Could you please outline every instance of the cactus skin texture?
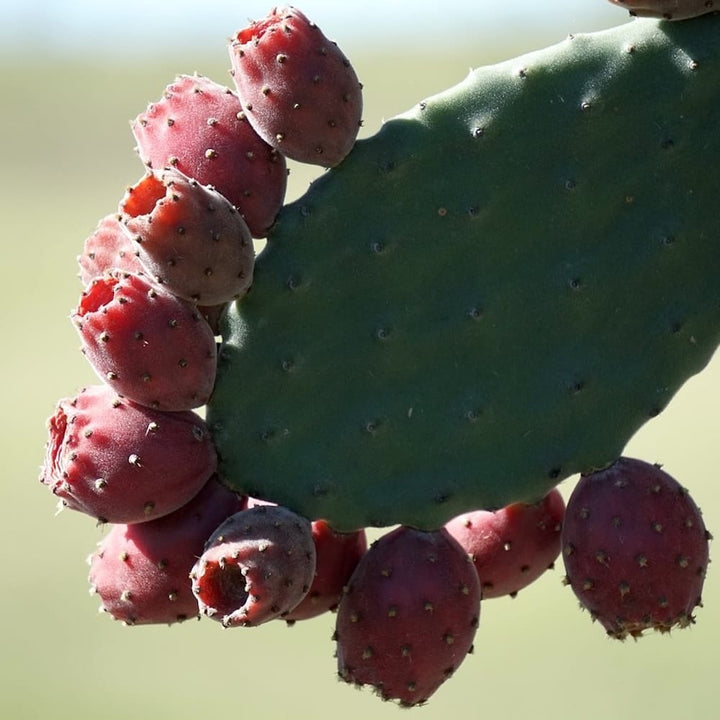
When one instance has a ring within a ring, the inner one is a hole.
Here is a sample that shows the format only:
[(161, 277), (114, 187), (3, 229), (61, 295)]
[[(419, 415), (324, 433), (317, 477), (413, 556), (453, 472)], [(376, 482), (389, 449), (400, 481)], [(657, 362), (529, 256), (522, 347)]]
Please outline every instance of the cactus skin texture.
[(621, 455), (628, 440), (649, 419), (660, 413), (687, 379), (704, 368), (720, 341), (720, 215), (716, 211), (720, 164), (720, 18), (709, 16), (679, 23), (640, 19), (604, 32), (573, 37), (553, 47), (471, 73), (465, 81), (387, 122), (374, 137), (358, 142), (343, 164), (316, 181), (305, 196), (284, 208), (256, 265), (253, 291), (227, 311), (216, 386), (207, 412), (225, 478), (235, 489), (282, 504), (310, 518), (325, 518), (339, 531), (399, 523), (431, 530), (467, 510), (536, 501), (565, 477), (607, 466)]

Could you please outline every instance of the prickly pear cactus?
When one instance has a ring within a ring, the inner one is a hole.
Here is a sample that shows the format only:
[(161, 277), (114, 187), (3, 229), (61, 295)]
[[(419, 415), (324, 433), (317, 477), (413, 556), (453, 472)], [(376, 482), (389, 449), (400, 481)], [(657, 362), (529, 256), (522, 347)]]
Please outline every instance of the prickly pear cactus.
[(472, 72), (465, 81), (386, 123), (376, 136), (359, 142), (346, 161), (314, 183), (305, 196), (284, 208), (257, 262), (252, 292), (232, 306), (226, 318), (216, 388), (207, 412), (226, 479), (238, 490), (281, 503), (311, 518), (324, 517), (340, 530), (400, 523), (431, 530), (462, 511), (536, 499), (566, 476), (602, 467), (617, 458), (636, 429), (663, 410), (685, 380), (705, 367), (720, 339), (720, 215), (716, 212), (720, 162), (720, 16), (677, 23), (638, 20), (608, 31), (572, 37), (554, 47)]

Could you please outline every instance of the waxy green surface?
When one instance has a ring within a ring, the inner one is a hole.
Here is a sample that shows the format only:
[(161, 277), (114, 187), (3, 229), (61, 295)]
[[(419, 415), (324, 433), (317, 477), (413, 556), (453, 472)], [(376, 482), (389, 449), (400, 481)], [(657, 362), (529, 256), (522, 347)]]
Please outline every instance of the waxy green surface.
[(228, 312), (216, 388), (207, 412), (226, 481), (238, 490), (286, 505), (310, 518), (326, 518), (339, 530), (399, 523), (433, 529), (461, 511), (536, 499), (567, 476), (601, 467), (615, 459), (639, 427), (663, 410), (683, 383), (707, 364), (720, 340), (720, 16), (677, 23), (638, 20), (605, 32), (572, 37), (557, 46), (472, 72), (465, 81), (386, 123), (374, 137), (359, 142), (341, 166), (323, 175), (300, 200), (286, 206), (256, 265), (254, 289)]

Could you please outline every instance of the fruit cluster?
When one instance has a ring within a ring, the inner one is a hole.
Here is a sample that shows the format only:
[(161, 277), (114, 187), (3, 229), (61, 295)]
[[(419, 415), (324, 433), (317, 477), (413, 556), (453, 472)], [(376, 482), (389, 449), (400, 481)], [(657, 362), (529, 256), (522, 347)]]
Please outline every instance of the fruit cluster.
[(368, 546), (366, 530), (338, 533), (323, 518), (305, 518), (284, 507), (231, 490), (224, 483), (210, 429), (198, 412), (213, 393), (222, 313), (229, 303), (240, 302), (253, 285), (254, 239), (266, 237), (284, 203), (288, 159), (328, 167), (338, 165), (353, 148), (362, 116), (362, 88), (349, 61), (300, 10), (285, 6), (236, 33), (229, 46), (235, 92), (205, 77), (181, 75), (131, 125), (146, 172), (86, 241), (78, 259), (84, 290), (71, 318), (80, 335), (83, 352), (101, 381), (59, 402), (51, 419), (41, 479), (65, 506), (109, 524), (109, 530), (90, 557), (89, 581), (107, 613), (128, 625), (169, 624), (204, 615), (227, 627), (254, 626), (276, 619), (292, 623), (337, 610), (335, 641), (339, 676), (348, 683), (373, 686), (381, 697), (411, 707), (425, 702), (472, 651), (483, 601), (514, 595), (541, 576), (562, 553), (569, 586), (612, 637), (640, 636), (646, 629), (668, 630), (690, 624), (700, 599), (708, 558), (709, 537), (698, 509), (686, 491), (657, 466), (622, 457), (606, 469), (582, 477), (566, 506), (557, 487), (537, 502), (466, 512), (439, 528), (396, 527)]
[(166, 87), (162, 97), (135, 118), (131, 127), (146, 173), (121, 198), (117, 211), (102, 218), (77, 259), (84, 289), (71, 318), (79, 333), (82, 352), (102, 381), (60, 401), (48, 423), (49, 435), (41, 478), (62, 503), (111, 526), (90, 560), (90, 583), (108, 613), (129, 625), (176, 622), (203, 614), (229, 625), (256, 625), (278, 616), (290, 621), (312, 617), (336, 606), (345, 583), (367, 546), (365, 532), (338, 534), (321, 519), (310, 521), (227, 489), (218, 473), (218, 457), (208, 426), (197, 410), (207, 403), (215, 383), (219, 321), (227, 304), (243, 297), (252, 285), (255, 254), (253, 239), (265, 237), (285, 201), (288, 158), (328, 167), (338, 164), (352, 148), (360, 126), (363, 90), (347, 58), (301, 12), (288, 6), (236, 33), (230, 48), (237, 93), (203, 76), (180, 75)]

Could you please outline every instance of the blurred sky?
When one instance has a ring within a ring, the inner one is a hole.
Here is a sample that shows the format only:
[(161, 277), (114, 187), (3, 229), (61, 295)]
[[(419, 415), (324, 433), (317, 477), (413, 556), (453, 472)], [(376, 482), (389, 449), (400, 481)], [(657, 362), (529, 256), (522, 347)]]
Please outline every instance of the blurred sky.
[[(106, 3), (95, 0), (0, 0), (0, 54), (14, 54), (22, 50), (48, 55), (98, 52), (105, 56), (154, 54), (175, 48), (181, 43), (223, 40), (250, 20), (262, 18), (273, 6), (272, 0), (124, 0)], [(558, 40), (570, 32), (590, 31), (626, 21), (628, 13), (610, 5), (606, 0), (447, 0), (427, 2), (415, 0), (299, 0), (295, 4), (319, 24), (328, 36), (343, 40), (343, 45), (400, 42), (409, 37), (413, 43), (426, 42), (429, 53), (443, 50), (433, 44), (434, 33), (444, 38), (460, 33), (464, 42), (476, 35), (479, 42), (499, 32), (526, 33), (551, 27)], [(458, 18), (467, 17), (468, 22), (458, 22)]]

